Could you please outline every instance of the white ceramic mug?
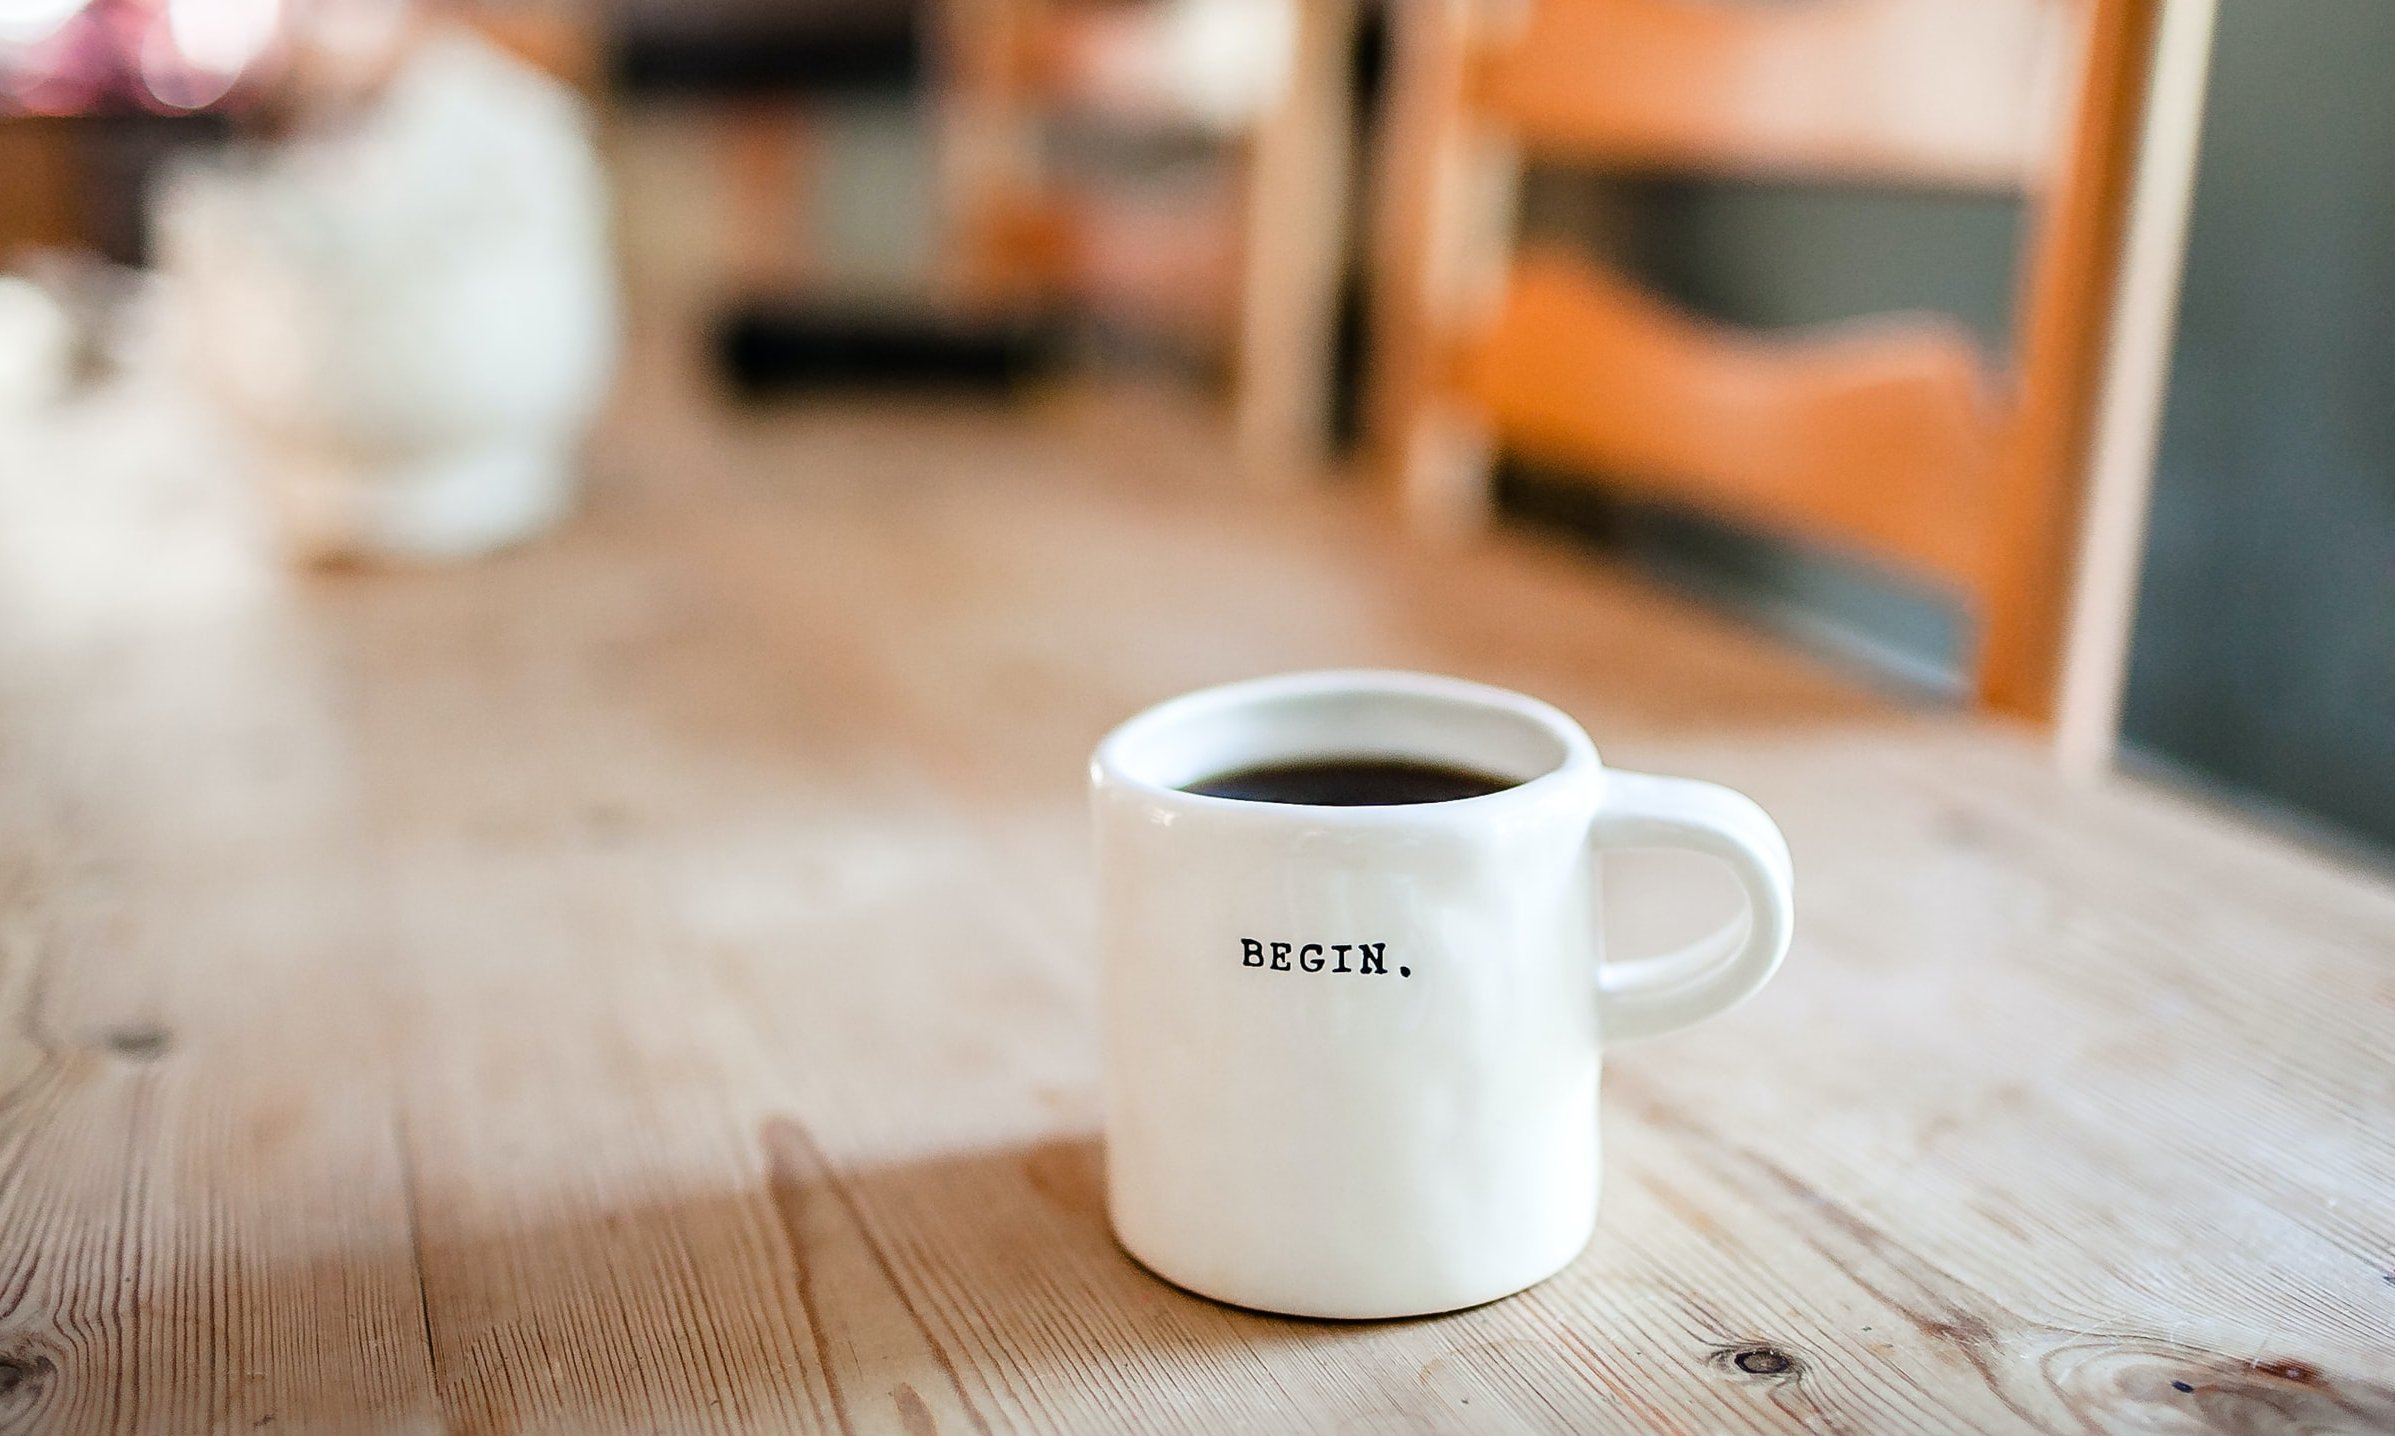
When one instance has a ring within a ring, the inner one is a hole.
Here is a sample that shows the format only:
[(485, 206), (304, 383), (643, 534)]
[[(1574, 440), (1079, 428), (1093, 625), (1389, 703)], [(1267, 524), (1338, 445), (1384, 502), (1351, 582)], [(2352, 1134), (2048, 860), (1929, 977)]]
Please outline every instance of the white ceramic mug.
[[(1352, 671), (1270, 677), (1189, 694), (1134, 717), (1101, 742), (1091, 766), (1099, 865), (1109, 1213), (1123, 1247), (1158, 1274), (1197, 1293), (1243, 1306), (1314, 1317), (1383, 1318), (1451, 1310), (1509, 1295), (1562, 1269), (1591, 1238), (1598, 1198), (1600, 1045), (1682, 1027), (1752, 994), (1781, 963), (1792, 929), (1792, 871), (1780, 831), (1750, 799), (1706, 782), (1605, 770), (1584, 730), (1552, 706), (1497, 688), (1410, 673)], [(1610, 847), (1690, 848), (1726, 862), (1746, 894), (1745, 912), (1714, 936), (1668, 956), (1602, 965), (1595, 857)], [(1396, 806), (1310, 806), (1205, 796), (1183, 789), (1229, 771), (1267, 764), (1356, 756), (1421, 760), (1519, 781), (1483, 796)]]

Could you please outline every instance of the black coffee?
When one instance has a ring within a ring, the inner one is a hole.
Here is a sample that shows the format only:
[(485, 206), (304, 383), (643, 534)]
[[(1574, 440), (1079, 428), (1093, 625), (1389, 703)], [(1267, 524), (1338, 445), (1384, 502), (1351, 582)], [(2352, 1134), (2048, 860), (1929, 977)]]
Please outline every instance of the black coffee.
[(1195, 794), (1257, 802), (1326, 806), (1380, 806), (1446, 802), (1485, 795), (1517, 786), (1517, 781), (1462, 767), (1404, 759), (1367, 757), (1332, 757), (1260, 765), (1239, 769), (1186, 785), (1184, 790)]

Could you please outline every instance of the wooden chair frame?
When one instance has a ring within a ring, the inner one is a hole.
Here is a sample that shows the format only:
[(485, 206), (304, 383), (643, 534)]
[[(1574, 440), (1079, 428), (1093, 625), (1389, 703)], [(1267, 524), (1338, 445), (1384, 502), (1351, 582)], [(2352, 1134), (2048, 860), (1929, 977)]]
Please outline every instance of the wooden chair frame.
[[(2056, 705), (2085, 466), (2160, 0), (1811, 0), (1807, 5), (1752, 7), (1659, 0), (1407, 0), (1397, 6), (1392, 104), (1382, 136), (1374, 257), (1375, 330), (1374, 463), (1425, 528), (1468, 529), (1487, 513), (1489, 463), (1497, 444), (1602, 469), (1626, 486), (1837, 545), (1962, 593), (1979, 619), (1973, 687), (1983, 706), (2046, 720)], [(1523, 154), (1594, 167), (2021, 191), (2030, 202), (2011, 365), (1996, 372), (1955, 324), (1906, 316), (1794, 337), (1736, 333), (1686, 316), (1587, 262), (1511, 254), (1511, 195)], [(1893, 76), (1864, 62), (1903, 59)]]
[[(1327, 454), (1337, 300), (1345, 266), (1352, 143), (1349, 67), (1358, 0), (1292, 0), (1296, 25), (1288, 85), (1247, 133), (1234, 137), (1243, 189), (1231, 328), (1231, 409), (1238, 457), (1250, 472), (1280, 479), (1316, 470)], [(959, 291), (984, 300), (1073, 293), (1086, 218), (1041, 162), (1040, 127), (1069, 105), (1069, 21), (1089, 0), (946, 0), (942, 30), (945, 133), (941, 148)], [(1170, 123), (1169, 116), (1135, 115), (1132, 123)]]

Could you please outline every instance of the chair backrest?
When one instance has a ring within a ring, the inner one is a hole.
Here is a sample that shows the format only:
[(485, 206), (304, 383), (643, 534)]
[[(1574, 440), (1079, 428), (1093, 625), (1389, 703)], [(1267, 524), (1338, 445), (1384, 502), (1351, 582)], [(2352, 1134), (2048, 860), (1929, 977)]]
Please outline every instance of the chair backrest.
[[(1345, 251), (1349, 121), (1348, 68), (1355, 0), (944, 0), (945, 190), (950, 198), (957, 289), (988, 301), (1048, 300), (1202, 341), (1226, 338), (1239, 453), (1257, 469), (1286, 472), (1317, 462), (1326, 446), (1337, 295)], [(1066, 118), (1091, 129), (1217, 140), (1233, 155), (1233, 190), (1095, 184), (1045, 163), (1042, 130)]]
[[(1486, 510), (1488, 457), (1496, 446), (1598, 472), (1625, 489), (1829, 543), (1962, 594), (1977, 616), (1976, 689), (1985, 705), (2041, 717), (2050, 710), (2076, 524), (2076, 499), (2157, 0), (1408, 0), (1392, 8), (1398, 29), (1375, 258), (1376, 457), (1423, 521), (1457, 526)], [(1950, 317), (1895, 314), (1799, 334), (1742, 332), (1684, 313), (1585, 256), (1512, 251), (1510, 182), (1522, 158), (1590, 168), (2023, 193), (2029, 214), (2009, 362), (1995, 364)]]

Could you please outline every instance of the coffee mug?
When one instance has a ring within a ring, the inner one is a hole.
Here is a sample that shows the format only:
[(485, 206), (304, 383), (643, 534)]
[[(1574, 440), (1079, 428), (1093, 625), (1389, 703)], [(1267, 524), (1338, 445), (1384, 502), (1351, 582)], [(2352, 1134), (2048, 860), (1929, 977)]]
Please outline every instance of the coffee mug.
[[(1465, 681), (1399, 672), (1338, 671), (1264, 678), (1184, 695), (1131, 719), (1102, 741), (1092, 761), (1102, 963), (1108, 1210), (1119, 1241), (1141, 1263), (1178, 1286), (1239, 1306), (1320, 1318), (1390, 1318), (1465, 1308), (1522, 1290), (1568, 1265), (1593, 1235), (1599, 1189), (1598, 1089), (1601, 1046), (1686, 1026), (1748, 997), (1777, 969), (1791, 937), (1792, 873), (1783, 837), (1757, 804), (1716, 784), (1605, 769), (1584, 730), (1551, 705)], [(1744, 912), (1715, 935), (1669, 955), (1602, 965), (1596, 856), (1620, 847), (1691, 849), (1725, 862), (1745, 892)]]

